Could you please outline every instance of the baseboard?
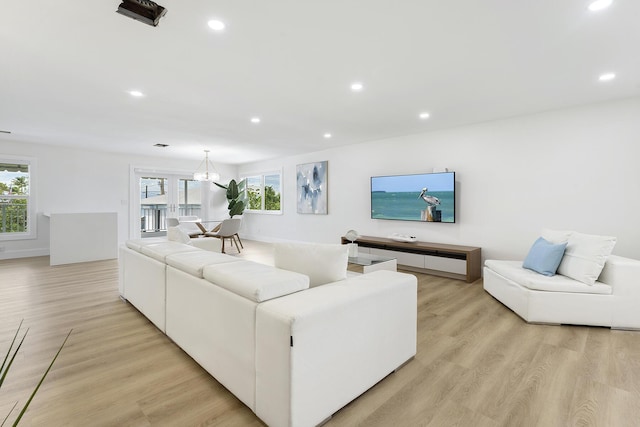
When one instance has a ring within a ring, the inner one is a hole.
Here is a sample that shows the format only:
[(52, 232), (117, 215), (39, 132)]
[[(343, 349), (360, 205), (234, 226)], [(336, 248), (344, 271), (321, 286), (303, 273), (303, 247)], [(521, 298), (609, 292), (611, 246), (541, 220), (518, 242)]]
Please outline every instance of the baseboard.
[(12, 259), (45, 256), (50, 255), (49, 248), (36, 248), (34, 249), (29, 249), (6, 251), (0, 252), (0, 260)]

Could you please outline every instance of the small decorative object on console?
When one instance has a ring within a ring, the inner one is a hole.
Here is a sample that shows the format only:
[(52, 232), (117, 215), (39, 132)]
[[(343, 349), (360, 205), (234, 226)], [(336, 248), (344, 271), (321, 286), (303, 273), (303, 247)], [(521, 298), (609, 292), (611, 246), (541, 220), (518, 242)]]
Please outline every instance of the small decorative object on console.
[(351, 242), (348, 246), (348, 257), (353, 258), (357, 257), (358, 255), (358, 247), (357, 243), (354, 243), (360, 235), (354, 230), (350, 230), (345, 234), (345, 238)]
[(416, 236), (405, 235), (397, 233), (392, 233), (394, 234), (389, 235), (389, 239), (396, 241), (403, 242), (414, 242), (418, 241)]

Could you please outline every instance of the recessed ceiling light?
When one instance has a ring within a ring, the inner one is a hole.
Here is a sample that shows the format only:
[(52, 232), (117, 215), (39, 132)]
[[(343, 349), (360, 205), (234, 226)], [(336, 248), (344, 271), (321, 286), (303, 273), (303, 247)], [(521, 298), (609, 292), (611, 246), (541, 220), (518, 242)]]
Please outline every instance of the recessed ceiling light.
[(604, 82), (605, 81), (610, 81), (614, 79), (615, 79), (616, 76), (615, 73), (606, 73), (599, 76), (599, 80)]
[(214, 19), (208, 21), (208, 25), (212, 30), (217, 31), (222, 31), (225, 29), (225, 25), (222, 21)]
[(358, 92), (362, 91), (364, 87), (362, 83), (360, 82), (353, 82), (350, 87), (352, 91), (357, 92)]
[(323, 136), (324, 138), (329, 139), (333, 136), (332, 135), (331, 133), (325, 133)]
[(253, 117), (249, 120), (253, 123), (256, 124), (261, 122), (261, 119), (258, 117)]
[(419, 118), (423, 120), (428, 119), (430, 117), (430, 113), (426, 112), (423, 112), (419, 114)]
[(131, 96), (138, 97), (142, 97), (145, 95), (140, 91), (136, 90), (132, 90), (128, 92)]
[(605, 9), (611, 5), (613, 0), (598, 0), (591, 2), (588, 7), (590, 11), (597, 11)]

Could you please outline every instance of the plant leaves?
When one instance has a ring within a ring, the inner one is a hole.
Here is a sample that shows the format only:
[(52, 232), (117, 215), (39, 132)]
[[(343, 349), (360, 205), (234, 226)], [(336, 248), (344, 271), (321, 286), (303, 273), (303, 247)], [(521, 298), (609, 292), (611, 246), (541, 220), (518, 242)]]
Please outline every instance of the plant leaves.
[(29, 330), (30, 329), (27, 329), (21, 340), (10, 359), (8, 364), (7, 364), (5, 369), (0, 378), (0, 387), (1, 387), (10, 368), (21, 346), (24, 341)]
[(8, 413), (0, 425), (0, 427), (4, 426), (4, 425), (6, 421), (17, 405), (18, 402), (16, 401), (9, 412)]
[[(4, 369), (6, 363), (8, 359), (16, 339), (23, 323), (24, 319), (22, 319), (12, 341), (10, 346), (4, 359), (1, 367), (0, 368), (0, 373), (2, 373)], [(1, 380), (0, 383), (0, 387), (2, 383), (2, 381)]]
[(238, 200), (230, 211), (230, 217), (232, 217), (235, 215), (241, 215), (245, 207), (245, 205), (243, 201)]
[(214, 182), (212, 183), (219, 187), (223, 189), (227, 190), (227, 186), (225, 186), (216, 182)]
[(13, 425), (13, 427), (16, 427), (36, 394), (53, 365), (67, 341), (73, 330), (71, 329), (51, 362), (49, 366), (45, 372), (34, 390), (30, 396), (28, 400), (18, 416)]
[(231, 200), (236, 199), (237, 199), (239, 194), (238, 187), (238, 186), (235, 180), (231, 180), (228, 186), (227, 191), (227, 199)]

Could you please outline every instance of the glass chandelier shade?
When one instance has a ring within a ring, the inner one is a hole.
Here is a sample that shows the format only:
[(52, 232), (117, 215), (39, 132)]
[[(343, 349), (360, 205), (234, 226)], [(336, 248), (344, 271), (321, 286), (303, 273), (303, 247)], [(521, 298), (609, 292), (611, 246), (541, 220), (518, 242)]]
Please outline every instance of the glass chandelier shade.
[(215, 168), (208, 158), (209, 150), (204, 150), (205, 154), (205, 159), (201, 162), (196, 171), (193, 175), (194, 180), (201, 181), (205, 181), (212, 182), (220, 180), (220, 175)]

